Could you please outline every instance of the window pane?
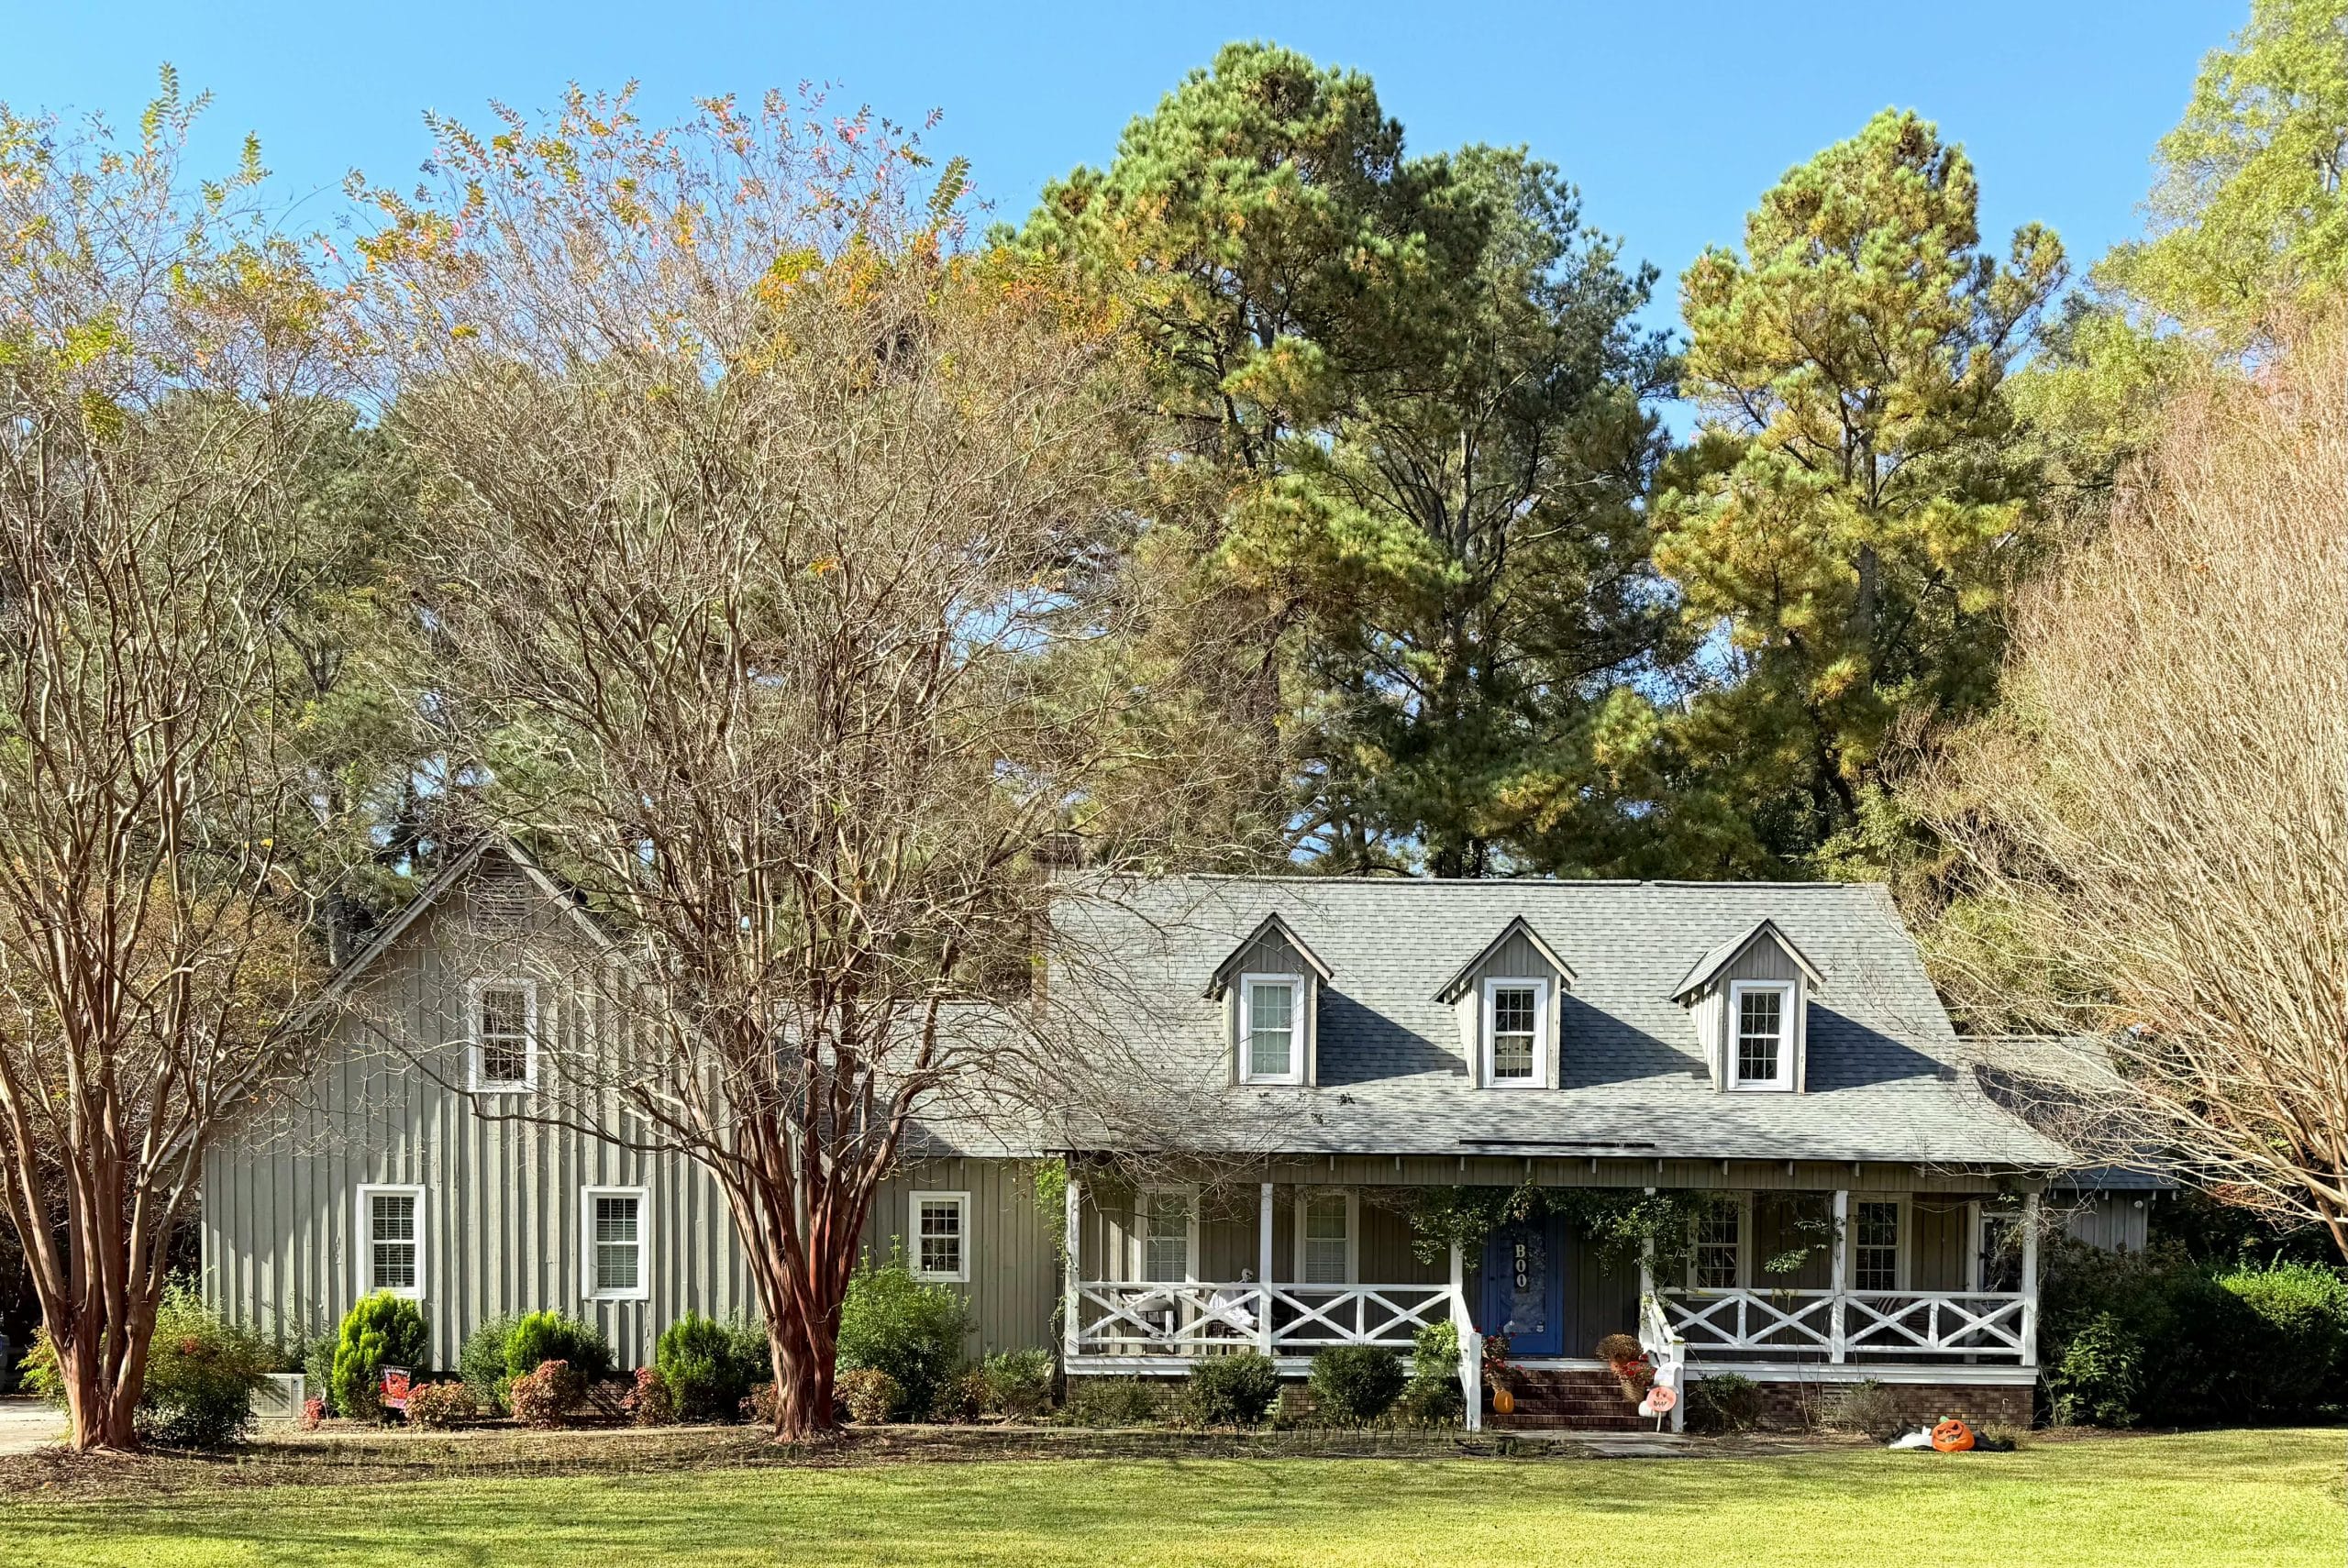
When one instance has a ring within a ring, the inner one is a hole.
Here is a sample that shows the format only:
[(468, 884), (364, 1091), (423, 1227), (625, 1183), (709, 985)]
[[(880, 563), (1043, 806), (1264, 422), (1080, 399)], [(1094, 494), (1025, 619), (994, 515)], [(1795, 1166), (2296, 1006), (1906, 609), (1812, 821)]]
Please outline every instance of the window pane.
[(412, 1194), (371, 1194), (369, 1213), (371, 1289), (413, 1290), (417, 1285), (416, 1199)]
[(1533, 988), (1499, 988), (1492, 992), (1493, 1067), (1495, 1080), (1529, 1079), (1534, 1077), (1534, 1032), (1536, 1010)]
[(1896, 1202), (1868, 1201), (1856, 1204), (1854, 1220), (1853, 1288), (1868, 1291), (1888, 1291), (1898, 1289), (1899, 1206)]
[(963, 1210), (961, 1203), (951, 1199), (923, 1200), (918, 1209), (918, 1263), (921, 1273), (958, 1276), (962, 1273)]
[(1184, 1280), (1189, 1275), (1188, 1232), (1190, 1211), (1188, 1199), (1184, 1195), (1158, 1193), (1148, 1196), (1145, 1211), (1146, 1234), (1144, 1265), (1145, 1279), (1162, 1282)]
[(521, 987), (484, 987), (480, 990), (475, 1032), (479, 1044), (482, 1079), (488, 1083), (521, 1083), (529, 1077), (527, 1025), (528, 999), (526, 991)]
[(1248, 1073), (1256, 1077), (1280, 1077), (1291, 1073), (1293, 1056), (1292, 1021), (1293, 998), (1291, 987), (1284, 984), (1258, 984), (1250, 988), (1249, 1009), (1250, 1032)]
[(1750, 990), (1740, 995), (1737, 1075), (1740, 1080), (1769, 1081), (1778, 1078), (1781, 1049), (1783, 993), (1774, 990)]
[(1709, 1210), (1699, 1220), (1695, 1264), (1697, 1287), (1710, 1289), (1734, 1288), (1739, 1283), (1741, 1210), (1732, 1206)]
[(1344, 1195), (1319, 1195), (1309, 1199), (1305, 1207), (1304, 1282), (1313, 1284), (1341, 1284), (1346, 1282), (1348, 1245), (1348, 1205)]

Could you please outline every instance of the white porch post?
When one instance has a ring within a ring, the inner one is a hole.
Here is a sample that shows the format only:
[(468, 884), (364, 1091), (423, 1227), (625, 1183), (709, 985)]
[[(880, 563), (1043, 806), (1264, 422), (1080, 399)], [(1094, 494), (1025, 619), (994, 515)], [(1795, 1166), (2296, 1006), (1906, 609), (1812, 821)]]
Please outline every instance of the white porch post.
[(1833, 1194), (1832, 1294), (1830, 1308), (1830, 1360), (1840, 1364), (1847, 1360), (1847, 1331), (1846, 1307), (1849, 1190), (1837, 1188)]
[(1267, 1180), (1261, 1183), (1258, 1221), (1258, 1259), (1257, 1282), (1259, 1289), (1257, 1331), (1261, 1353), (1272, 1355), (1274, 1344), (1273, 1301), (1271, 1291), (1274, 1249), (1274, 1183)]
[(1465, 1405), (1464, 1408), (1465, 1429), (1470, 1433), (1480, 1430), (1482, 1423), (1481, 1342), (1474, 1328), (1465, 1292), (1465, 1260), (1461, 1245), (1455, 1240), (1449, 1249), (1450, 1309), (1452, 1320), (1457, 1330), (1461, 1361), (1459, 1374)]
[(2024, 1196), (2021, 1214), (2022, 1247), (2021, 1289), (2022, 1299), (2021, 1329), (2022, 1366), (2036, 1366), (2038, 1354), (2038, 1231), (2040, 1214), (2040, 1195), (2033, 1191)]
[(1064, 1244), (1067, 1270), (1064, 1286), (1064, 1367), (1071, 1372), (1080, 1351), (1081, 1298), (1080, 1287), (1081, 1267), (1081, 1182), (1071, 1163), (1064, 1185)]

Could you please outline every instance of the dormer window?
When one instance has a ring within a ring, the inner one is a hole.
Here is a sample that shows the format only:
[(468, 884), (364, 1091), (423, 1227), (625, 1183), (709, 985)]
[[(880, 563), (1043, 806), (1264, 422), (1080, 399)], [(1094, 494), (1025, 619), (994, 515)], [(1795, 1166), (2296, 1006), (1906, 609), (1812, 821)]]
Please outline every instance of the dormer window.
[(1299, 1084), (1302, 1083), (1302, 986), (1300, 977), (1285, 975), (1244, 975), (1240, 982), (1241, 1082), (1255, 1084)]
[(1733, 1069), (1730, 1087), (1744, 1089), (1790, 1089), (1793, 1086), (1790, 1027), (1796, 1000), (1796, 987), (1791, 983), (1736, 981), (1730, 988), (1730, 1011), (1734, 1030), (1731, 1052)]
[(1484, 991), (1485, 1081), (1496, 1088), (1543, 1088), (1545, 1041), (1548, 985), (1538, 980), (1496, 978), (1486, 981)]

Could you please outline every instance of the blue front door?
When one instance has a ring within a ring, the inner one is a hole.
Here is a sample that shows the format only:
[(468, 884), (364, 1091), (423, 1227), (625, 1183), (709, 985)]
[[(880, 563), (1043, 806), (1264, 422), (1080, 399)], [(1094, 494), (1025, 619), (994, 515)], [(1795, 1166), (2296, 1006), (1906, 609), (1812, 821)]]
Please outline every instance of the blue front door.
[(1545, 1222), (1504, 1225), (1489, 1239), (1484, 1261), (1482, 1303), (1478, 1328), (1485, 1334), (1506, 1333), (1509, 1337), (1511, 1356), (1557, 1356), (1563, 1353), (1563, 1253), (1557, 1225)]

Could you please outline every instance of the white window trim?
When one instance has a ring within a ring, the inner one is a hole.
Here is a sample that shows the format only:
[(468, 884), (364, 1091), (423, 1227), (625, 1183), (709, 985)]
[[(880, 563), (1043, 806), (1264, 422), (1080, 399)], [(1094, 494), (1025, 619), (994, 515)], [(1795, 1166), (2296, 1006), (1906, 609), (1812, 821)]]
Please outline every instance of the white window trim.
[(1859, 1206), (1863, 1203), (1889, 1203), (1897, 1209), (1894, 1253), (1894, 1282), (1890, 1293), (1903, 1293), (1910, 1290), (1913, 1227), (1912, 1205), (1908, 1195), (1881, 1196), (1854, 1193), (1851, 1201), (1851, 1211), (1846, 1222), (1850, 1228), (1846, 1252), (1847, 1288), (1854, 1293), (1874, 1287), (1863, 1287), (1857, 1282), (1859, 1242), (1857, 1236)]
[(1745, 1290), (1755, 1288), (1755, 1274), (1753, 1258), (1755, 1233), (1755, 1207), (1752, 1193), (1734, 1194), (1732, 1205), (1738, 1215), (1736, 1282), (1731, 1286), (1701, 1286), (1698, 1285), (1698, 1257), (1692, 1248), (1687, 1262), (1684, 1283), (1689, 1289), (1713, 1291)]
[(1359, 1259), (1360, 1235), (1358, 1194), (1349, 1189), (1337, 1193), (1300, 1187), (1295, 1199), (1293, 1247), (1293, 1283), (1327, 1286), (1336, 1282), (1314, 1282), (1307, 1280), (1307, 1215), (1309, 1203), (1315, 1198), (1342, 1197), (1346, 1209), (1346, 1258), (1344, 1284), (1349, 1286), (1359, 1283)]
[[(907, 1230), (912, 1250), (911, 1266), (914, 1278), (932, 1283), (966, 1283), (969, 1282), (972, 1247), (970, 1194), (966, 1190), (920, 1190), (909, 1194)], [(952, 1271), (930, 1271), (922, 1265), (921, 1210), (925, 1203), (952, 1202), (960, 1209), (958, 1269)]]
[[(1550, 985), (1548, 979), (1532, 977), (1488, 977), (1482, 983), (1481, 1079), (1487, 1087), (1511, 1090), (1549, 1088), (1551, 1064)], [(1534, 992), (1534, 1073), (1527, 1078), (1501, 1079), (1496, 1077), (1495, 997), (1500, 988), (1518, 989), (1530, 988)]]
[[(1135, 1283), (1195, 1284), (1199, 1250), (1199, 1188), (1194, 1185), (1162, 1185), (1140, 1189), (1135, 1209), (1133, 1277)], [(1150, 1200), (1154, 1196), (1180, 1196), (1186, 1207), (1187, 1219), (1183, 1275), (1180, 1281), (1154, 1281), (1146, 1279), (1148, 1254)]]
[[(473, 978), (468, 985), (465, 1024), (468, 1054), (468, 1080), (471, 1093), (534, 1093), (537, 1084), (541, 1032), (541, 1010), (537, 979), (526, 977), (485, 977)], [(486, 1080), (482, 1075), (482, 1050), (479, 1033), (482, 993), (488, 988), (516, 988), (524, 993), (526, 1075), (522, 1080)]]
[[(1796, 1009), (1799, 1003), (1799, 987), (1792, 981), (1736, 980), (1730, 983), (1723, 1023), (1725, 1079), (1731, 1089), (1761, 1092), (1788, 1092), (1795, 1088)], [(1759, 992), (1774, 992), (1781, 996), (1778, 1075), (1769, 1078), (1746, 1079), (1741, 1076), (1741, 1005), (1744, 995)]]
[[(384, 1291), (401, 1298), (425, 1300), (428, 1281), (428, 1249), (431, 1238), (426, 1187), (412, 1184), (366, 1183), (357, 1187), (354, 1272), (359, 1299)], [(415, 1284), (411, 1287), (377, 1286), (373, 1282), (372, 1267), (371, 1198), (379, 1195), (402, 1195), (414, 1198), (415, 1220)]]
[[(1305, 978), (1301, 976), (1285, 973), (1252, 973), (1240, 976), (1238, 1021), (1239, 1024), (1240, 1081), (1245, 1084), (1302, 1085), (1306, 1048), (1304, 1020)], [(1290, 997), (1290, 1069), (1284, 1074), (1264, 1075), (1255, 1071), (1252, 1049), (1253, 1021), (1252, 1010), (1254, 988), (1258, 984), (1287, 986)]]
[[(581, 1187), (582, 1296), (585, 1300), (642, 1301), (649, 1298), (651, 1213), (648, 1189), (644, 1187), (591, 1186)], [(599, 1289), (597, 1284), (596, 1200), (600, 1198), (634, 1198), (637, 1201), (637, 1286), (629, 1289)]]

